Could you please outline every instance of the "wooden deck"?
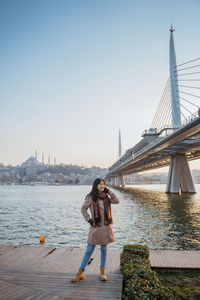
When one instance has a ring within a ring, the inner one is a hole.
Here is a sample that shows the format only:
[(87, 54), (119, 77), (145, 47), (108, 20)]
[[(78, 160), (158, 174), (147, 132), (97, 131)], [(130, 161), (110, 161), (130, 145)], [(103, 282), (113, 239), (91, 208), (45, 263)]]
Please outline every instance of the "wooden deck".
[[(77, 271), (80, 265), (85, 249), (79, 248), (64, 248), (46, 247), (41, 245), (37, 246), (30, 246), (0, 245), (0, 300), (16, 300), (43, 299), (56, 300), (60, 299), (79, 300), (104, 300), (121, 299), (123, 275), (120, 272), (120, 255), (122, 249), (108, 249), (106, 271), (108, 277), (108, 281), (102, 283), (99, 279), (100, 253), (99, 247), (96, 248), (92, 255), (93, 261), (85, 268), (85, 280), (74, 284), (70, 280)], [(151, 266), (157, 268), (200, 268), (200, 251), (151, 250), (150, 251), (150, 258)]]
[(200, 269), (200, 251), (194, 251), (184, 250), (186, 251), (178, 250), (150, 250), (150, 262), (152, 267), (157, 268), (162, 268), (183, 269), (190, 269), (194, 268), (195, 269)]
[(85, 279), (79, 283), (71, 284), (71, 279), (78, 269), (80, 265), (85, 249), (75, 248), (61, 248), (38, 246), (28, 246), (0, 245), (0, 299), (9, 300), (38, 299), (47, 299), (52, 300), (56, 299), (85, 300), (99, 299), (104, 300), (121, 299), (123, 277), (119, 270), (120, 266), (120, 250), (108, 249), (106, 271), (109, 280), (105, 282), (100, 281), (99, 277), (100, 255), (100, 249), (96, 247), (92, 255), (93, 261), (85, 268)]

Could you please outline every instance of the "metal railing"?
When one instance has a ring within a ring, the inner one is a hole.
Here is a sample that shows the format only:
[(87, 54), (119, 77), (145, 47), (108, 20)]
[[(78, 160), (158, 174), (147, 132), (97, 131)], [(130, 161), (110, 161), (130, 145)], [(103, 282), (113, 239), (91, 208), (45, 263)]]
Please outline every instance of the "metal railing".
[(196, 110), (196, 112), (192, 114), (187, 118), (182, 121), (182, 126), (185, 126), (186, 125), (195, 119), (200, 116), (200, 110), (199, 108), (197, 112)]

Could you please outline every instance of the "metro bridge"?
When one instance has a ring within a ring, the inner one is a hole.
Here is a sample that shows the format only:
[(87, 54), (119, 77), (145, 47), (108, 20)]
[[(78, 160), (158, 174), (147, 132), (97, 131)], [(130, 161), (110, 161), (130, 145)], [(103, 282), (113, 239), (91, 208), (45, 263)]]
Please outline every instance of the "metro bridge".
[(200, 88), (199, 83), (200, 65), (196, 64), (200, 58), (194, 59), (184, 63), (177, 65), (175, 52), (173, 34), (174, 30), (171, 26), (170, 31), (170, 75), (151, 125), (149, 129), (143, 132), (141, 141), (134, 146), (130, 148), (122, 155), (121, 146), (121, 135), (119, 131), (119, 159), (110, 167), (106, 178), (115, 186), (125, 186), (125, 175), (163, 167), (170, 165), (166, 190), (167, 193), (196, 193), (188, 162), (200, 158)]

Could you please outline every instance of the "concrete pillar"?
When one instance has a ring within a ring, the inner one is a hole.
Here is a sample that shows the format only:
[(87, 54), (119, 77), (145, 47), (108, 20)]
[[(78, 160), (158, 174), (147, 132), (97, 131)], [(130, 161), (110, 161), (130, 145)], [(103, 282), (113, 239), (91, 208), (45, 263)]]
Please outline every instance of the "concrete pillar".
[(120, 176), (117, 176), (116, 179), (116, 186), (119, 187), (120, 185)]
[(121, 186), (124, 187), (125, 187), (125, 176), (123, 175), (120, 176)]
[(188, 162), (187, 157), (185, 154), (176, 154), (175, 156), (171, 157), (170, 167), (169, 171), (167, 184), (166, 188), (166, 192), (169, 193), (196, 193), (193, 181)]
[(121, 176), (117, 176), (111, 177), (111, 180), (110, 181), (112, 186), (120, 186), (125, 187), (125, 180), (124, 175), (119, 175)]
[(115, 177), (111, 177), (111, 185), (114, 186), (115, 184)]

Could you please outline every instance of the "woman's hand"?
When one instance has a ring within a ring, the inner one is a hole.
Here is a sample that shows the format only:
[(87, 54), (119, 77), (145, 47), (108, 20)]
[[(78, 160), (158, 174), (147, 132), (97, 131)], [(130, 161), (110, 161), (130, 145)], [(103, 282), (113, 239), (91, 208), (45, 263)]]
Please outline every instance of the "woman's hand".
[(106, 187), (105, 186), (104, 193), (108, 193), (110, 195), (114, 194), (113, 193), (111, 190)]
[(106, 186), (104, 189), (104, 193), (109, 193), (110, 191)]
[(90, 223), (92, 227), (93, 225), (93, 221), (94, 220), (90, 219), (89, 218), (88, 223)]

